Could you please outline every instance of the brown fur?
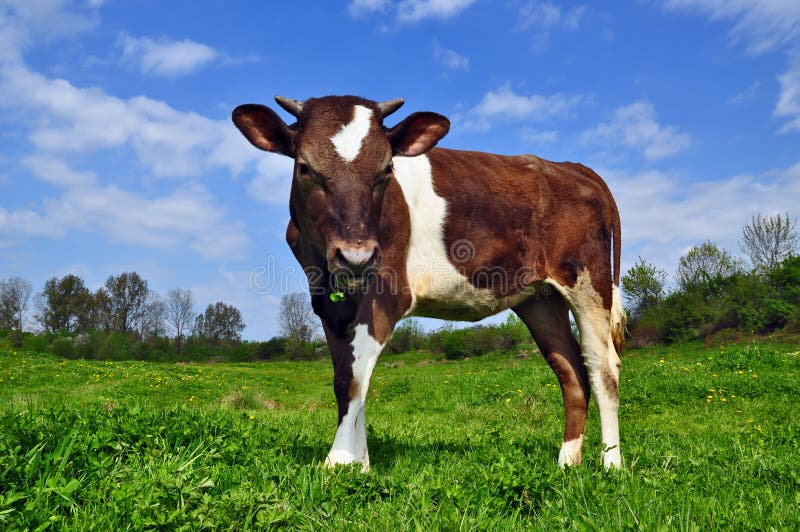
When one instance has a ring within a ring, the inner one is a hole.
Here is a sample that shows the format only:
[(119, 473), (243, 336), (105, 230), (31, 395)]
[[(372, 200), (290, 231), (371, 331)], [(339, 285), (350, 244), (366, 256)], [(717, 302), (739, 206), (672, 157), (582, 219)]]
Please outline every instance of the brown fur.
[[(307, 272), (314, 311), (320, 316), (332, 357), (340, 423), (348, 411), (350, 401), (365, 383), (359, 383), (353, 374), (353, 338), (356, 325), (367, 324), (369, 335), (382, 345), (387, 342), (397, 321), (411, 308), (412, 300), (406, 268), (411, 230), (410, 210), (389, 165), (393, 156), (426, 153), (431, 165), (434, 191), (448, 203), (443, 242), (452, 265), (476, 287), (487, 290), (498, 299), (522, 295), (525, 299), (512, 309), (522, 318), (560, 382), (565, 406), (565, 441), (574, 440), (584, 432), (590, 387), (580, 348), (570, 329), (568, 307), (559, 293), (528, 295), (549, 279), (565, 287), (573, 287), (584, 270), (606, 311), (612, 309), (612, 283), (619, 285), (620, 243), (619, 212), (607, 186), (598, 175), (581, 164), (550, 162), (531, 155), (510, 156), (432, 148), (449, 129), (449, 120), (434, 113), (414, 113), (391, 129), (384, 126), (379, 104), (362, 98), (346, 96), (311, 99), (304, 102), (296, 124), (287, 127), (272, 110), (260, 105), (242, 105), (233, 112), (234, 122), (251, 142), (258, 147), (296, 158), (289, 206), (291, 219), (285, 235), (295, 257)], [(373, 271), (361, 276), (368, 289), (348, 291), (344, 301), (332, 302), (328, 296), (335, 290), (332, 275), (340, 265), (338, 251), (346, 246), (365, 246), (367, 242), (376, 249)], [(329, 139), (352, 120), (355, 104), (372, 110), (371, 122), (357, 157), (350, 164), (339, 157)], [(446, 302), (430, 301), (423, 305), (440, 316), (462, 313), (459, 308), (448, 308)], [(612, 338), (618, 353), (621, 349), (625, 323), (612, 322)], [(602, 379), (610, 395), (618, 398), (618, 386), (608, 369)], [(471, 242), (472, 252), (465, 258), (454, 253), (459, 242)]]

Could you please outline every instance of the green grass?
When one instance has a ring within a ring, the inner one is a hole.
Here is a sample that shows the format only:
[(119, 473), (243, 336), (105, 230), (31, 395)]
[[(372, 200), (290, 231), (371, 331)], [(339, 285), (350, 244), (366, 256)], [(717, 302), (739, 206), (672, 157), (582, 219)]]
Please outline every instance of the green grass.
[(152, 528), (183, 529), (319, 528), (384, 530), (402, 528), (429, 529), (800, 529), (799, 419), (796, 402), (800, 394), (800, 346), (752, 344), (707, 350), (695, 345), (626, 352), (623, 356), (621, 423), (624, 472), (604, 472), (599, 462), (599, 429), (595, 407), (591, 407), (582, 467), (561, 471), (555, 466), (561, 437), (563, 409), (556, 379), (541, 358), (494, 355), (447, 363), (422, 352), (384, 357), (378, 364), (370, 391), (367, 420), (372, 471), (364, 476), (353, 467), (329, 471), (320, 466), (333, 439), (336, 417), (329, 362), (242, 364), (168, 364), (63, 360), (47, 354), (23, 353), (0, 347), (0, 530), (46, 529), (113, 530)]

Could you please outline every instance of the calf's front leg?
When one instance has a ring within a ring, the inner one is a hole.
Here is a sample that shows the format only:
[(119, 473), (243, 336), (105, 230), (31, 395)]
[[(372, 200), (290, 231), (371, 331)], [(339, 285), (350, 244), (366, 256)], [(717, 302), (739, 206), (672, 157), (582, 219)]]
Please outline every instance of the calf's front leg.
[(369, 457), (366, 438), (365, 403), (372, 372), (385, 343), (380, 343), (370, 333), (368, 324), (356, 324), (344, 337), (339, 337), (326, 327), (325, 330), (334, 364), (334, 390), (338, 404), (339, 422), (332, 447), (324, 463), (330, 467), (340, 464), (360, 463), (365, 473), (369, 468)]

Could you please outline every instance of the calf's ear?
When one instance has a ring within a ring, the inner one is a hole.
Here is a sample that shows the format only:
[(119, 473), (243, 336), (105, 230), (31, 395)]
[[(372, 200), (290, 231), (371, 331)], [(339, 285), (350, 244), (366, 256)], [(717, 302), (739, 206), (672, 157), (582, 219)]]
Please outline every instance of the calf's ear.
[(388, 131), (388, 137), (395, 155), (408, 156), (414, 156), (422, 154), (434, 147), (440, 139), (446, 135), (449, 130), (450, 122), (446, 117), (432, 112), (418, 112), (412, 114)]
[(267, 151), (294, 157), (293, 148), (294, 133), (273, 110), (265, 106), (256, 104), (245, 104), (237, 107), (232, 114), (232, 119), (235, 125), (252, 144), (258, 148)]

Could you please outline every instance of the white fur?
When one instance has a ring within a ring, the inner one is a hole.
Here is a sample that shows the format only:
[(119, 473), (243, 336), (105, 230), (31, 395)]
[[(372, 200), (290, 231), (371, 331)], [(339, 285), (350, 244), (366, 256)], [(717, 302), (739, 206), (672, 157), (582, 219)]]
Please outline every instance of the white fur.
[(584, 439), (584, 435), (582, 433), (579, 437), (568, 441), (564, 441), (560, 450), (558, 459), (558, 463), (561, 468), (580, 464), (582, 459), (582, 447)]
[(338, 464), (361, 463), (363, 471), (367, 471), (369, 467), (369, 459), (366, 439), (365, 418), (365, 401), (372, 373), (376, 362), (384, 346), (369, 335), (367, 324), (360, 324), (355, 327), (354, 336), (352, 343), (354, 359), (352, 363), (353, 378), (358, 382), (358, 388), (356, 394), (350, 400), (347, 413), (342, 419), (337, 430), (332, 447), (325, 462), (327, 466), (334, 466)]
[(372, 110), (363, 106), (357, 105), (354, 108), (353, 120), (347, 124), (342, 126), (338, 132), (330, 139), (335, 148), (338, 155), (344, 159), (348, 163), (353, 161), (358, 156), (364, 139), (369, 131), (372, 114)]
[[(450, 309), (455, 319), (474, 320), (495, 314), (514, 305), (530, 295), (524, 294), (506, 298), (497, 298), (490, 290), (477, 288), (450, 262), (445, 244), (444, 229), (447, 213), (447, 202), (435, 192), (430, 162), (426, 154), (415, 157), (394, 157), (393, 162), (396, 178), (401, 187), (409, 210), (411, 230), (406, 267), (413, 302), (408, 314), (429, 315), (424, 303), (434, 301), (440, 318), (442, 309), (446, 307)], [(463, 246), (470, 246), (469, 242), (462, 242)]]
[(589, 378), (590, 387), (600, 414), (602, 441), (602, 457), (604, 465), (607, 469), (621, 467), (621, 456), (619, 444), (619, 433), (618, 414), (619, 400), (607, 391), (603, 377), (604, 371), (609, 371), (618, 382), (620, 359), (614, 347), (611, 335), (611, 321), (614, 310), (614, 297), (619, 298), (618, 289), (616, 295), (612, 294), (612, 313), (603, 307), (602, 299), (592, 285), (588, 272), (584, 270), (578, 277), (576, 284), (572, 287), (562, 286), (552, 279), (546, 280), (562, 294), (572, 310), (578, 324), (582, 354)]

